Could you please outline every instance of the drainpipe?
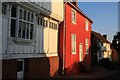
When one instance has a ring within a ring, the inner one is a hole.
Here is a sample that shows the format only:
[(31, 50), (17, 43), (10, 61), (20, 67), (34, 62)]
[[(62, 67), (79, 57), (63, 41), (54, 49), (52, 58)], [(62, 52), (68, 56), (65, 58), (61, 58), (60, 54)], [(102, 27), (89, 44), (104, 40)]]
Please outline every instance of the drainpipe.
[(66, 44), (65, 46), (66, 42), (66, 19), (65, 21), (66, 17), (66, 13), (65, 15), (66, 9), (66, 3), (68, 2), (65, 2), (64, 5), (64, 11), (63, 9), (64, 13), (63, 11), (64, 17), (64, 25), (63, 38), (63, 61), (62, 74), (63, 76), (65, 73), (65, 57), (66, 59), (65, 55), (66, 49)]

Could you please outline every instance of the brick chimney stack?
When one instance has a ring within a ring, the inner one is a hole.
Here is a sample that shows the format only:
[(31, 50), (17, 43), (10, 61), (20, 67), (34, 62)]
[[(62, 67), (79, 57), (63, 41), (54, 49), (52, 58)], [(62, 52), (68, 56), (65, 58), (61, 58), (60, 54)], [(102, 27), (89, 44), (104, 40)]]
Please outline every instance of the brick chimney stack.
[(78, 7), (78, 0), (69, 0), (70, 2), (74, 4), (74, 5)]
[(107, 39), (107, 35), (103, 35), (104, 38)]

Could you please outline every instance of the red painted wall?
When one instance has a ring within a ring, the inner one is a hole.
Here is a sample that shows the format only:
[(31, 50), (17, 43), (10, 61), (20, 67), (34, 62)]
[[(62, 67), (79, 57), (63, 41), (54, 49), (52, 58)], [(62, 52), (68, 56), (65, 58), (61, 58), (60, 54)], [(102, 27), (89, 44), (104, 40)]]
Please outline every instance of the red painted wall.
[[(79, 69), (79, 44), (82, 43), (83, 43), (83, 47), (84, 59), (82, 63), (83, 64), (87, 67), (85, 68), (90, 68), (91, 62), (91, 55), (90, 51), (91, 52), (90, 48), (91, 44), (90, 45), (91, 30), (91, 26), (89, 21), (89, 31), (86, 31), (85, 28), (85, 22), (86, 18), (81, 15), (77, 10), (76, 13), (76, 25), (72, 23), (71, 18), (71, 6), (68, 4), (66, 4), (65, 19), (66, 34), (65, 35), (66, 37), (65, 40), (66, 38), (65, 43), (65, 61), (64, 59), (65, 65), (65, 73), (66, 75), (75, 74), (79, 73), (80, 69), (79, 71), (80, 67)], [(63, 34), (64, 30), (64, 23), (61, 23), (61, 24), (59, 28), (59, 52), (60, 62), (61, 60), (60, 65), (63, 65), (62, 61), (63, 59), (63, 38), (64, 32)], [(72, 54), (71, 49), (71, 34), (76, 34), (76, 54)], [(89, 40), (89, 54), (86, 55), (85, 52), (85, 39), (88, 38)], [(59, 67), (61, 70), (63, 66), (59, 66)], [(74, 7), (73, 9), (75, 10)]]

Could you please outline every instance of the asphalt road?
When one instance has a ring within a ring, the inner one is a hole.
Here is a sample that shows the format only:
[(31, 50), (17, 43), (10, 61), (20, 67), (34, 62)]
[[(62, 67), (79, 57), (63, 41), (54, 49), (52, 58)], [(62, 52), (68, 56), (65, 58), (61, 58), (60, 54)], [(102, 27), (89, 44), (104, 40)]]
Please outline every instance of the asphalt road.
[(118, 73), (113, 75), (112, 75), (105, 78), (103, 79), (106, 80), (120, 80), (120, 73)]

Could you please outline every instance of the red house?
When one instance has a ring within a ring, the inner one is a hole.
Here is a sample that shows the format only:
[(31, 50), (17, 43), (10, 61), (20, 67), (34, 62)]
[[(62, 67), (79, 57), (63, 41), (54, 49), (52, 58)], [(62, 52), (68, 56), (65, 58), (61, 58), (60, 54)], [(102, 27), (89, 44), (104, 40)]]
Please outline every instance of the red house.
[(77, 3), (73, 2), (74, 3), (70, 2), (66, 2), (65, 4), (64, 2), (64, 21), (60, 24), (59, 31), (59, 50), (58, 48), (59, 52), (59, 70), (60, 74), (64, 73), (66, 75), (77, 74), (82, 72), (82, 70), (90, 70), (91, 68), (91, 46), (90, 42), (92, 41), (90, 41), (91, 35), (91, 24), (93, 23), (91, 19), (86, 16), (77, 6)]

